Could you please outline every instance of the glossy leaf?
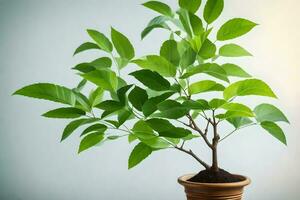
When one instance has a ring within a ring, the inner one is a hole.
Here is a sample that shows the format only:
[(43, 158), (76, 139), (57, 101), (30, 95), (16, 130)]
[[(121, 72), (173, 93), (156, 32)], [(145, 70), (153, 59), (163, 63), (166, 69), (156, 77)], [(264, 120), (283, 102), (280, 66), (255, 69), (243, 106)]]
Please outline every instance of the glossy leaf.
[(142, 107), (147, 100), (148, 100), (148, 96), (146, 91), (143, 89), (137, 86), (129, 93), (128, 97), (130, 102), (137, 110), (142, 111)]
[(185, 103), (184, 101), (182, 105), (187, 108), (189, 109), (196, 110), (206, 110), (210, 108), (207, 101), (202, 99), (196, 101), (190, 100), (186, 100)]
[(117, 29), (111, 28), (111, 38), (115, 48), (120, 56), (129, 60), (131, 60), (134, 56), (135, 54), (134, 49), (132, 45), (126, 36), (116, 30)]
[(104, 134), (102, 133), (101, 133), (95, 132), (97, 133), (92, 133), (83, 138), (80, 144), (80, 146), (78, 152), (78, 153), (82, 153), (81, 152), (86, 150), (92, 147), (101, 142), (104, 138)]
[(240, 18), (235, 18), (228, 21), (224, 24), (222, 26), (219, 30), (217, 34), (217, 39), (221, 41), (223, 41), (233, 39), (243, 35), (247, 33), (253, 29), (257, 24), (248, 20)]
[(133, 85), (128, 85), (124, 86), (118, 89), (117, 92), (118, 99), (121, 104), (126, 105), (126, 97), (127, 97), (126, 93), (131, 89)]
[(129, 74), (133, 76), (147, 87), (153, 90), (160, 91), (170, 90), (170, 85), (169, 81), (164, 78), (159, 74), (150, 70), (139, 70), (141, 71), (136, 71)]
[(245, 117), (237, 117), (233, 118), (227, 118), (226, 120), (230, 123), (237, 129), (244, 126), (252, 123), (252, 122), (249, 118)]
[(195, 94), (207, 92), (216, 91), (222, 91), (226, 88), (223, 85), (219, 84), (214, 81), (206, 80), (202, 81), (201, 81), (191, 84), (189, 87), (189, 93), (191, 94)]
[(160, 52), (160, 56), (164, 57), (166, 59), (174, 65), (177, 66), (179, 65), (180, 57), (177, 47), (177, 42), (174, 40), (166, 40), (161, 47)]
[(107, 52), (112, 52), (113, 47), (110, 41), (109, 40), (104, 34), (97, 31), (96, 30), (88, 29), (87, 31), (90, 37), (98, 44), (100, 48)]
[(164, 15), (171, 17), (173, 16), (172, 10), (171, 9), (168, 5), (158, 1), (149, 1), (145, 3), (142, 5), (157, 12)]
[(49, 118), (77, 118), (82, 116), (85, 115), (85, 112), (80, 109), (68, 107), (69, 108), (60, 108), (49, 111), (43, 114), (42, 116)]
[(176, 138), (182, 138), (187, 136), (192, 133), (191, 132), (191, 131), (182, 128), (178, 128), (173, 125), (167, 120), (157, 118), (153, 118), (146, 121), (146, 122), (151, 128), (159, 133), (159, 136), (163, 137)]
[(170, 142), (168, 142), (168, 140), (158, 137), (153, 137), (155, 138), (147, 139), (141, 139), (142, 142), (151, 147), (151, 148), (155, 150), (164, 149), (170, 147)]
[(101, 102), (103, 97), (104, 91), (101, 87), (99, 87), (95, 90), (92, 90), (89, 96), (89, 101), (92, 107), (93, 107)]
[(139, 121), (135, 123), (132, 129), (133, 132), (136, 137), (137, 137), (141, 140), (146, 140), (151, 139), (157, 137), (152, 129), (145, 121), (141, 120), (139, 120)]
[(174, 77), (176, 74), (176, 67), (171, 63), (163, 57), (155, 55), (150, 55), (145, 58), (147, 59), (141, 59), (133, 60), (132, 62), (136, 64), (142, 68), (147, 69), (158, 72), (160, 74), (163, 76), (168, 77)]
[(117, 101), (111, 100), (107, 100), (105, 101), (104, 101), (97, 105), (95, 107), (103, 110), (113, 112), (119, 110), (125, 106), (121, 103)]
[(220, 107), (226, 110), (231, 111), (238, 112), (238, 113), (243, 115), (244, 116), (250, 117), (254, 117), (254, 114), (250, 108), (242, 104), (238, 103), (228, 103), (224, 104)]
[(241, 77), (246, 78), (251, 77), (252, 76), (248, 74), (248, 73), (238, 66), (234, 64), (232, 64), (226, 63), (228, 64), (224, 64), (221, 66), (226, 72), (227, 76)]
[(106, 126), (102, 124), (96, 124), (92, 125), (87, 128), (82, 132), (81, 136), (83, 136), (92, 132), (104, 133), (107, 129), (107, 126)]
[(159, 103), (165, 100), (174, 94), (174, 92), (167, 92), (165, 93), (155, 97), (149, 98), (144, 104), (142, 108), (143, 114), (147, 117), (157, 110), (158, 109), (157, 106)]
[(223, 99), (219, 99), (216, 98), (212, 99), (209, 103), (209, 107), (212, 109), (216, 109), (220, 107), (226, 103), (227, 102)]
[(88, 42), (81, 44), (75, 51), (73, 55), (75, 55), (84, 51), (94, 49), (99, 49), (97, 50), (102, 49), (96, 44), (91, 42)]
[(174, 100), (169, 100), (171, 99), (167, 100), (166, 100), (162, 102), (157, 105), (158, 109), (161, 111), (167, 110), (175, 107), (183, 107), (182, 104), (181, 104)]
[(197, 12), (197, 11), (199, 8), (201, 4), (201, 1), (203, 0), (179, 0), (179, 6), (184, 9), (188, 10), (189, 12), (193, 13)]
[(85, 119), (80, 119), (70, 122), (65, 128), (63, 132), (63, 134), (61, 140), (62, 141), (66, 139), (68, 137), (79, 127), (83, 125), (95, 122), (96, 121), (100, 119), (92, 118), (83, 118)]
[(226, 71), (221, 67), (217, 64), (213, 63), (207, 63), (191, 68), (189, 68), (185, 74), (180, 78), (185, 79), (189, 77), (199, 73), (203, 73), (207, 74), (224, 81), (229, 82), (229, 80), (227, 77)]
[(148, 24), (146, 28), (142, 31), (141, 36), (142, 39), (144, 39), (152, 30), (157, 28), (170, 29), (168, 25), (167, 26), (166, 22), (168, 19), (167, 17), (163, 16), (158, 16), (154, 18), (148, 23)]
[(206, 39), (202, 45), (198, 53), (199, 56), (204, 59), (208, 59), (214, 57), (216, 53), (216, 46), (208, 39)]
[(273, 122), (267, 121), (265, 121), (261, 123), (261, 127), (265, 129), (267, 131), (273, 136), (281, 142), (286, 145), (287, 145), (287, 143), (285, 135), (281, 128), (275, 123)]
[(270, 97), (277, 98), (276, 96), (268, 85), (264, 82), (260, 80), (256, 79), (246, 79), (248, 80), (239, 81), (232, 84), (225, 89), (223, 95), (226, 101), (233, 97), (238, 96), (256, 95), (261, 96), (265, 96)]
[(121, 125), (127, 121), (132, 115), (132, 111), (127, 109), (123, 109), (119, 111), (118, 114), (118, 119), (119, 125)]
[(224, 6), (224, 0), (207, 0), (204, 10), (204, 18), (207, 23), (210, 24), (216, 20), (221, 14), (223, 10)]
[(196, 59), (196, 55), (197, 55), (195, 51), (191, 48), (190, 47), (186, 49), (183, 54), (181, 58), (180, 64), (182, 68), (186, 68), (194, 63)]
[(276, 107), (270, 104), (263, 103), (255, 107), (254, 112), (256, 115), (256, 119), (258, 122), (269, 121), (274, 122), (283, 121), (289, 123), (288, 119), (287, 118), (283, 113), (282, 111), (281, 111)]
[(239, 57), (248, 56), (252, 56), (252, 54), (250, 53), (242, 47), (238, 45), (234, 44), (229, 44), (222, 46), (219, 50), (219, 55), (225, 57)]
[(128, 164), (128, 169), (130, 169), (136, 166), (137, 165), (149, 156), (152, 152), (152, 151), (151, 147), (148, 146), (143, 143), (138, 143), (134, 148), (129, 157)]
[(65, 87), (48, 83), (36, 83), (38, 84), (34, 84), (26, 86), (20, 89), (13, 93), (13, 95), (19, 95), (46, 100), (57, 102), (70, 105), (73, 106), (75, 105), (76, 99), (74, 92), (72, 90)]
[(93, 83), (102, 88), (107, 90), (114, 91), (117, 89), (118, 84), (118, 80), (116, 75), (115, 72), (110, 71), (106, 70), (97, 70), (88, 73), (82, 74), (81, 75), (83, 78)]

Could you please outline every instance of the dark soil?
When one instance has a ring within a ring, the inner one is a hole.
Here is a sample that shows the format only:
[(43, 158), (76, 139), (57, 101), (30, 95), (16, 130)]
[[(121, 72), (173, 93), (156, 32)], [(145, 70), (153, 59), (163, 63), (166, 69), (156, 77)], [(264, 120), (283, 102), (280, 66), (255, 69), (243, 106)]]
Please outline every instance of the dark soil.
[(234, 175), (222, 169), (219, 169), (219, 172), (214, 172), (211, 170), (204, 170), (200, 172), (196, 175), (187, 181), (195, 182), (204, 183), (229, 183), (243, 181), (244, 179), (240, 177)]

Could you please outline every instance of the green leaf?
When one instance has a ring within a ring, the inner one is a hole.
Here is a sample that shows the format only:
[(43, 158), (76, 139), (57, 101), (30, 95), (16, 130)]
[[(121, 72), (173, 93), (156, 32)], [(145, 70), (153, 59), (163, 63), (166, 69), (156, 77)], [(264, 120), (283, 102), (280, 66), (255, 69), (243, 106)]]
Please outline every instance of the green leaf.
[(106, 126), (102, 124), (96, 124), (92, 125), (85, 129), (80, 136), (83, 136), (89, 133), (94, 132), (103, 133), (107, 130), (107, 126)]
[(186, 33), (187, 33), (188, 37), (192, 38), (193, 36), (192, 26), (191, 25), (189, 12), (188, 11), (184, 9), (181, 9), (178, 11), (177, 12), (179, 16), (180, 22), (182, 26)]
[(128, 137), (128, 142), (131, 143), (137, 139), (137, 137), (133, 134), (129, 134)]
[(197, 55), (195, 51), (190, 47), (188, 47), (183, 54), (181, 58), (180, 64), (182, 68), (186, 68), (194, 63), (196, 59), (196, 55)]
[(180, 57), (179, 53), (177, 49), (177, 42), (174, 40), (166, 40), (161, 47), (160, 51), (160, 55), (176, 66), (178, 66), (179, 65)]
[(217, 38), (219, 41), (223, 41), (233, 39), (243, 35), (247, 33), (253, 29), (257, 24), (248, 20), (240, 18), (234, 18), (225, 23), (219, 30), (217, 34)]
[(188, 112), (189, 111), (188, 108), (177, 102), (173, 100), (167, 100), (163, 102), (162, 102), (157, 105), (158, 108), (161, 112), (153, 115), (156, 117), (159, 117), (173, 119), (177, 119), (182, 117), (186, 115)]
[[(190, 23), (192, 30), (194, 36), (200, 36), (204, 31), (203, 25), (201, 19), (196, 15), (192, 13), (189, 13), (189, 17)], [(198, 48), (197, 50), (199, 50)]]
[(100, 87), (99, 86), (96, 90), (92, 90), (89, 96), (89, 100), (92, 107), (93, 107), (98, 104), (102, 101), (102, 98), (104, 94), (104, 90)]
[(117, 101), (111, 100), (107, 100), (105, 101), (104, 101), (94, 107), (107, 111), (114, 112), (118, 110), (119, 110), (125, 106), (121, 103)]
[(188, 10), (189, 12), (193, 13), (197, 12), (197, 11), (199, 8), (201, 4), (201, 0), (179, 0), (179, 6), (184, 9)]
[(246, 50), (240, 46), (235, 44), (228, 44), (223, 46), (219, 49), (219, 55), (225, 57), (240, 57), (247, 56), (251, 56), (253, 55)]
[(130, 102), (137, 110), (142, 111), (142, 107), (147, 100), (148, 100), (148, 96), (146, 91), (143, 89), (137, 86), (135, 86), (135, 88), (129, 93), (128, 97)]
[(176, 138), (182, 138), (187, 136), (192, 133), (191, 132), (191, 131), (182, 128), (178, 128), (174, 126), (168, 121), (163, 119), (153, 118), (146, 121), (146, 122), (151, 128), (159, 133), (159, 136), (163, 137)]
[(80, 119), (70, 122), (65, 128), (63, 132), (63, 134), (61, 140), (62, 141), (66, 139), (68, 137), (79, 127), (86, 124), (92, 123), (99, 120), (100, 119), (94, 118), (83, 118), (85, 119)]
[(254, 112), (256, 115), (256, 119), (258, 122), (269, 121), (274, 122), (283, 121), (289, 123), (288, 119), (287, 118), (283, 113), (282, 111), (281, 111), (276, 107), (270, 104), (263, 103), (255, 107)]
[(281, 142), (286, 145), (287, 145), (287, 143), (285, 135), (281, 128), (275, 123), (273, 122), (267, 121), (265, 121), (261, 123), (262, 128), (263, 128), (267, 131), (273, 136), (279, 140)]
[(87, 81), (88, 80), (82, 79), (79, 83), (75, 89), (75, 90), (80, 92), (84, 87), (86, 85)]
[(218, 64), (214, 63), (206, 63), (195, 67), (189, 68), (184, 75), (182, 75), (181, 79), (185, 79), (189, 77), (199, 73), (203, 73), (207, 74), (224, 81), (229, 82), (229, 80), (227, 77), (226, 71), (219, 66)]
[(76, 103), (75, 107), (83, 110), (87, 112), (90, 112), (92, 107), (90, 104), (89, 99), (81, 93), (75, 90), (73, 90), (76, 96), (77, 103)]
[(92, 147), (101, 142), (104, 138), (104, 134), (102, 133), (101, 133), (95, 132), (97, 133), (92, 133), (83, 138), (80, 144), (80, 146), (78, 152), (78, 153), (82, 153), (81, 152), (86, 150)]
[(132, 45), (126, 36), (124, 36), (124, 35), (113, 28), (111, 28), (111, 38), (115, 48), (120, 56), (129, 60), (131, 60), (134, 56), (135, 55), (133, 46)]
[(225, 89), (223, 95), (225, 100), (228, 100), (233, 97), (238, 96), (256, 95), (261, 96), (265, 96), (270, 97), (277, 98), (276, 96), (268, 85), (264, 82), (260, 80), (256, 79), (246, 79), (248, 80), (239, 81), (232, 84)]
[(160, 111), (163, 111), (174, 108), (175, 107), (183, 107), (182, 104), (181, 104), (176, 101), (168, 99), (169, 100), (166, 100), (158, 104), (157, 106)]
[(220, 107), (226, 103), (227, 102), (223, 99), (219, 99), (216, 98), (212, 99), (209, 103), (209, 107), (212, 109), (216, 109)]
[(238, 66), (234, 64), (230, 64), (228, 64), (230, 63), (224, 64), (221, 66), (226, 72), (227, 76), (241, 77), (246, 78), (251, 77), (251, 75), (250, 75), (241, 68)]
[(158, 91), (163, 91), (168, 90), (170, 89), (170, 85), (169, 81), (164, 78), (159, 74), (150, 70), (139, 70), (141, 71), (136, 71), (129, 74), (133, 76), (147, 87), (153, 90)]
[(143, 113), (146, 117), (150, 115), (158, 109), (157, 106), (159, 103), (165, 100), (174, 94), (174, 92), (167, 92), (165, 93), (155, 97), (149, 98), (144, 104), (142, 108)]
[(112, 120), (103, 120), (105, 121), (112, 125), (116, 128), (119, 128), (120, 125), (119, 125), (118, 121)]
[(208, 39), (206, 39), (202, 45), (199, 52), (198, 53), (199, 56), (204, 59), (208, 59), (214, 57), (216, 53), (216, 47), (214, 43), (213, 43)]
[(136, 145), (130, 155), (128, 162), (128, 169), (130, 169), (136, 166), (137, 165), (146, 158), (152, 153), (152, 148), (142, 143), (140, 143)]
[(238, 103), (228, 103), (224, 104), (220, 107), (226, 110), (230, 111), (239, 112), (237, 113), (244, 115), (242, 116), (250, 117), (254, 117), (254, 114), (250, 108), (242, 104)]
[(133, 132), (135, 136), (139, 138), (141, 140), (151, 139), (157, 137), (157, 135), (155, 135), (152, 129), (145, 121), (141, 120), (137, 121), (139, 122), (136, 122), (132, 129)]
[(104, 68), (110, 68), (112, 65), (112, 60), (108, 57), (103, 57), (99, 58), (91, 62), (90, 65), (94, 67), (99, 70), (103, 69)]
[(75, 50), (75, 51), (73, 55), (73, 56), (79, 53), (87, 50), (96, 49), (101, 49), (97, 44), (89, 42), (87, 42), (82, 44)]
[(107, 52), (112, 52), (113, 48), (113, 47), (110, 41), (109, 40), (104, 34), (97, 31), (96, 30), (88, 29), (87, 31), (90, 37), (98, 44), (100, 48)]
[(189, 109), (196, 110), (206, 110), (210, 108), (207, 101), (202, 99), (196, 101), (190, 100), (188, 100), (184, 101), (182, 105), (187, 108)]
[(61, 103), (66, 104), (73, 106), (75, 105), (76, 99), (74, 92), (72, 90), (65, 87), (48, 83), (36, 83), (38, 84), (34, 84), (26, 86), (20, 89), (13, 93), (13, 95), (20, 95), (29, 97), (34, 98), (42, 99)]
[(214, 81), (208, 80), (203, 80), (205, 81), (201, 81), (191, 84), (189, 87), (189, 93), (191, 94), (195, 94), (207, 92), (216, 91), (222, 91), (226, 88), (223, 85), (219, 84)]
[(83, 63), (77, 64), (76, 66), (71, 69), (73, 69), (77, 70), (83, 73), (87, 73), (95, 70), (95, 68), (89, 63), (85, 62)]
[(173, 17), (173, 13), (171, 9), (168, 5), (158, 1), (149, 1), (143, 4), (142, 5), (159, 13), (170, 17)]
[(118, 114), (118, 119), (119, 125), (121, 125), (132, 116), (132, 111), (131, 111), (127, 109), (123, 109), (119, 111)]
[(168, 18), (164, 16), (158, 16), (154, 18), (148, 23), (148, 24), (146, 28), (142, 31), (141, 35), (141, 39), (144, 39), (152, 30), (157, 28), (170, 29), (168, 25), (167, 26), (166, 21), (168, 21)]
[(216, 20), (219, 17), (223, 10), (224, 6), (224, 1), (222, 0), (208, 0), (205, 6), (204, 11), (204, 18), (207, 23), (210, 24)]
[(117, 89), (118, 85), (118, 80), (116, 75), (115, 72), (114, 72), (107, 70), (98, 70), (90, 72), (80, 75), (83, 77), (83, 78), (97, 85), (106, 90), (114, 91)]
[(171, 63), (163, 57), (155, 55), (150, 55), (145, 58), (147, 59), (141, 59), (133, 60), (132, 62), (136, 64), (142, 68), (147, 69), (158, 72), (160, 74), (163, 76), (168, 77), (174, 77), (176, 74), (176, 67)]
[(245, 117), (236, 117), (232, 118), (227, 118), (226, 120), (230, 123), (237, 129), (241, 127), (252, 123), (252, 122), (249, 118)]
[(118, 100), (119, 100), (121, 104), (126, 105), (126, 94), (128, 91), (129, 90), (130, 90), (133, 85), (127, 85), (125, 86), (124, 86), (118, 89), (117, 92)]
[(164, 149), (170, 147), (170, 142), (168, 142), (168, 140), (158, 137), (155, 137), (151, 139), (141, 139), (142, 142), (149, 146), (153, 149), (157, 150)]
[(118, 69), (120, 70), (127, 66), (129, 62), (129, 60), (125, 58), (119, 57), (115, 57), (115, 58), (117, 65)]
[(49, 111), (43, 114), (42, 116), (49, 118), (77, 118), (82, 116), (85, 115), (85, 112), (79, 109), (75, 108), (67, 107), (69, 108), (60, 108)]

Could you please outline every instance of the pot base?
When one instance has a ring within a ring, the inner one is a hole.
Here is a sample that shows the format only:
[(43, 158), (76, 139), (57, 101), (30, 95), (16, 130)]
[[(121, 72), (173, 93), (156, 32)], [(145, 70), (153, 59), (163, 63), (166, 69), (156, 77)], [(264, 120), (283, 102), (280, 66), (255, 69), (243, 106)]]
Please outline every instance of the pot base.
[(196, 174), (188, 174), (190, 175), (185, 175), (178, 178), (178, 182), (182, 185), (184, 186), (187, 198), (187, 200), (242, 200), (243, 190), (243, 188), (251, 182), (249, 178), (239, 175), (235, 175), (244, 179), (243, 181), (231, 183), (199, 183), (187, 181), (188, 180)]

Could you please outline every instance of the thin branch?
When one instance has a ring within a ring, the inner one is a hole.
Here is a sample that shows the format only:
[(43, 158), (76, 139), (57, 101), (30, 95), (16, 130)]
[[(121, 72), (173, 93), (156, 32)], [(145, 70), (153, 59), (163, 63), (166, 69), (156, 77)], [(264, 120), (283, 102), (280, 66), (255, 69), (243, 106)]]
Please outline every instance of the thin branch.
[(198, 127), (193, 119), (190, 114), (187, 114), (187, 116), (189, 119), (191, 124), (190, 127), (192, 128), (200, 134), (204, 140), (207, 145), (211, 148), (213, 147), (211, 143), (209, 141), (207, 137), (202, 130)]
[(208, 164), (195, 155), (192, 150), (187, 150), (183, 148), (175, 146), (174, 148), (178, 150), (188, 154), (194, 158), (204, 167), (206, 168), (204, 169), (209, 169), (210, 167)]
[(241, 129), (255, 125), (257, 125), (257, 123), (253, 123), (248, 125), (235, 129), (221, 139), (220, 139), (219, 143), (220, 142), (224, 140), (233, 134), (237, 131)]

